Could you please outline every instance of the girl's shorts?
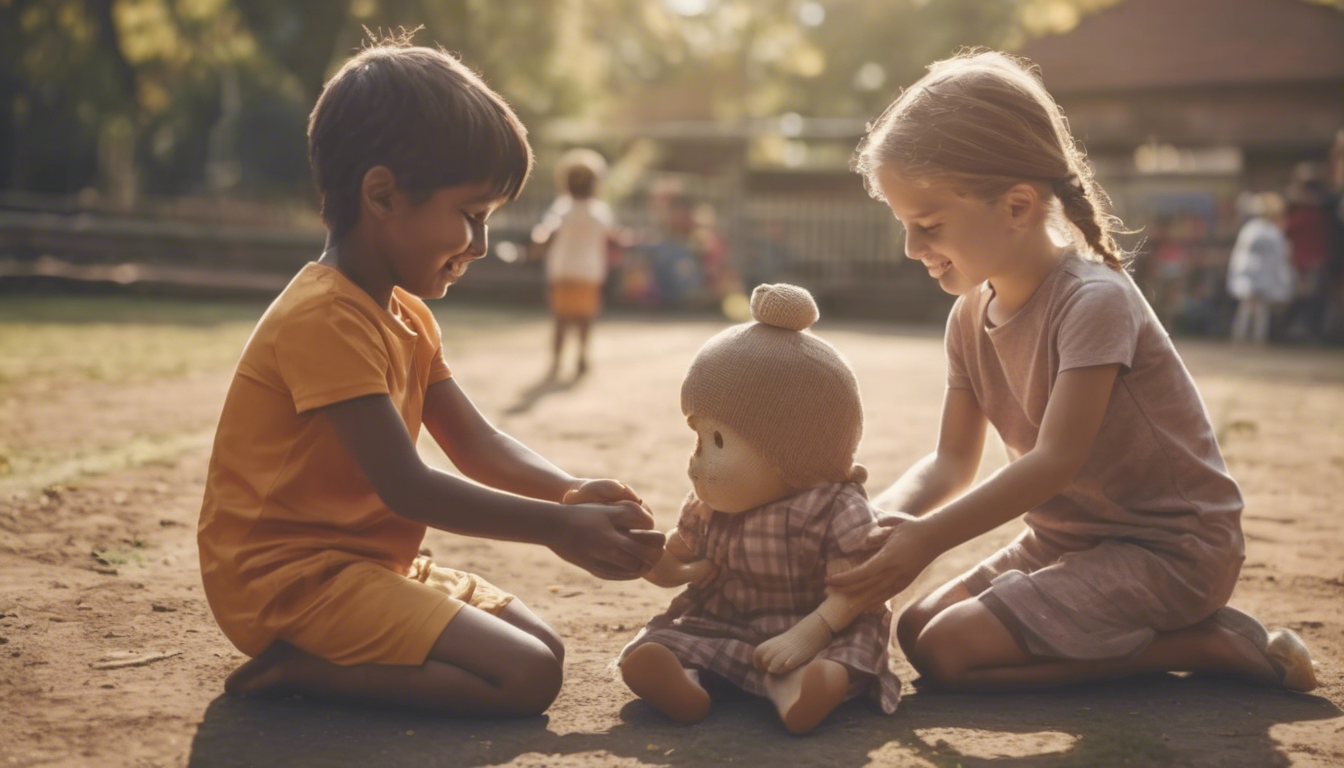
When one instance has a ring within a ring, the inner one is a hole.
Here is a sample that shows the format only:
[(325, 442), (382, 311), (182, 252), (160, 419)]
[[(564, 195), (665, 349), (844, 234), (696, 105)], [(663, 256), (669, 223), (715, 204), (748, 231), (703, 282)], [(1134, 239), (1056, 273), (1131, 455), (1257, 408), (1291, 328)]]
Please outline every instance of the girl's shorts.
[(429, 557), (417, 557), (405, 575), (371, 562), (357, 562), (343, 567), (324, 583), (318, 594), (305, 601), (299, 612), (289, 617), (276, 636), (305, 651), (340, 665), (371, 663), (398, 665), (422, 665), (441, 633), (465, 604), (498, 615), (513, 598), (478, 575), (433, 565)]
[(1084, 549), (1071, 549), (1042, 538), (1029, 527), (1018, 538), (964, 575), (961, 581), (1005, 626), (1026, 652), (1039, 657), (1078, 659), (1118, 658), (1140, 652), (1158, 633), (1193, 626), (1227, 603), (1240, 571), (1242, 558), (1211, 551), (1204, 557), (1189, 557), (1203, 547), (1191, 540), (1180, 555), (1132, 539), (1101, 539)]

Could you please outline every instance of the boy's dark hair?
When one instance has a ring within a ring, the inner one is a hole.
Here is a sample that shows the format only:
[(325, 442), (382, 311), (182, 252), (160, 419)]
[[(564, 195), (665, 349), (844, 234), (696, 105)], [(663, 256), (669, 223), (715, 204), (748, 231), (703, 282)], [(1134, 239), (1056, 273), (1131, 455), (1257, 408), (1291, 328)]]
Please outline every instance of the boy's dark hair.
[(308, 132), (310, 160), (315, 184), (321, 198), (321, 214), (333, 237), (345, 236), (358, 222), (362, 180), (369, 169), (381, 165), (392, 171), (398, 185), (419, 201), (440, 188), (490, 181), (495, 198), (512, 201), (519, 195), (532, 168), (533, 158), (524, 127), (504, 100), (456, 58), (445, 51), (408, 45), (409, 34), (365, 48), (328, 81), (310, 116)]

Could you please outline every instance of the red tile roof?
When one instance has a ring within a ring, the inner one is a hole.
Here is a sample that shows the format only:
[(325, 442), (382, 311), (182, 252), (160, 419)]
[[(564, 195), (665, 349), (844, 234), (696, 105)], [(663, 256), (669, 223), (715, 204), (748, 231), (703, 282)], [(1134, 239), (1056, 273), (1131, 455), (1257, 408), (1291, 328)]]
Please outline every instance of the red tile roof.
[(1084, 19), (1070, 32), (1029, 41), (1019, 52), (1041, 65), (1047, 87), (1056, 94), (1179, 87), (1344, 81), (1344, 13), (1331, 7), (1301, 0), (1127, 0)]

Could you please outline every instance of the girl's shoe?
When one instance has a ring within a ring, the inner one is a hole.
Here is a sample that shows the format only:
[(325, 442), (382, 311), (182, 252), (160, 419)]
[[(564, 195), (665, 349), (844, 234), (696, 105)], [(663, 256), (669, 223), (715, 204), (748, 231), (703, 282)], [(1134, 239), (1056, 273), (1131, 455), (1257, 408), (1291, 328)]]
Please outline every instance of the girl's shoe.
[(1255, 618), (1239, 610), (1225, 606), (1213, 614), (1214, 621), (1220, 626), (1234, 632), (1250, 641), (1263, 655), (1277, 674), (1281, 685), (1291, 690), (1303, 692), (1312, 690), (1318, 686), (1315, 671), (1315, 664), (1305, 643), (1295, 631), (1285, 628), (1270, 632)]

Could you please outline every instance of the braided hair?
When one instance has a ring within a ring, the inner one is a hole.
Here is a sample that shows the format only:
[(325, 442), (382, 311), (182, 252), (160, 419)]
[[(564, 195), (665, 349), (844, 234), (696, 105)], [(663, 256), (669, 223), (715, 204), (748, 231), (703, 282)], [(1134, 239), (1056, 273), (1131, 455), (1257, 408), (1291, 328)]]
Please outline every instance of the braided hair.
[(1082, 147), (1073, 138), (1062, 110), (1045, 89), (1038, 68), (1027, 60), (988, 50), (969, 50), (931, 65), (927, 74), (899, 96), (871, 125), (856, 151), (852, 168), (863, 176), (870, 195), (882, 199), (876, 175), (879, 168), (890, 165), (912, 178), (949, 179), (961, 190), (992, 200), (1020, 182), (1033, 182), (1059, 202), (1059, 215), (1079, 232), (1088, 249), (1112, 269), (1123, 270), (1129, 256), (1117, 245), (1114, 235), (1125, 231), (1120, 220), (1109, 212), (1110, 200), (1093, 176)]

